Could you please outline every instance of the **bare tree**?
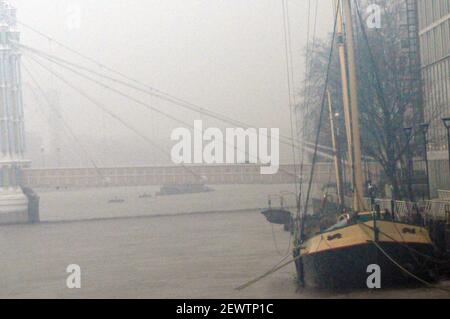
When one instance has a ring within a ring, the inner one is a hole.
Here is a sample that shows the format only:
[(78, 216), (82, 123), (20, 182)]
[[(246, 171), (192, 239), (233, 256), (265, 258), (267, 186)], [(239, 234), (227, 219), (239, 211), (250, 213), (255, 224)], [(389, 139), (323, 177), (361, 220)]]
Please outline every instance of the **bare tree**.
[[(409, 140), (404, 131), (404, 126), (413, 126), (413, 134), (418, 135), (420, 130), (416, 127), (422, 117), (419, 100), (420, 89), (416, 81), (412, 81), (413, 77), (409, 52), (410, 44), (404, 32), (405, 24), (400, 5), (393, 5), (391, 0), (380, 0), (376, 2), (383, 8), (382, 19), (382, 29), (367, 29), (362, 12), (366, 10), (355, 10), (355, 33), (358, 71), (361, 138), (363, 155), (373, 158), (382, 168), (385, 178), (385, 184), (392, 186), (392, 194), (395, 198), (410, 197), (406, 181), (407, 163), (407, 147)], [(317, 100), (317, 93), (323, 89), (326, 66), (323, 59), (329, 52), (327, 47), (321, 44), (316, 46), (310, 71), (306, 79), (306, 87), (310, 89), (301, 92), (304, 101), (310, 99), (312, 103), (309, 120), (316, 120), (320, 104)], [(342, 114), (342, 105), (340, 75), (338, 60), (335, 56), (331, 69), (330, 80), (328, 85), (333, 97), (335, 109)], [(342, 127), (340, 132), (346, 132)]]

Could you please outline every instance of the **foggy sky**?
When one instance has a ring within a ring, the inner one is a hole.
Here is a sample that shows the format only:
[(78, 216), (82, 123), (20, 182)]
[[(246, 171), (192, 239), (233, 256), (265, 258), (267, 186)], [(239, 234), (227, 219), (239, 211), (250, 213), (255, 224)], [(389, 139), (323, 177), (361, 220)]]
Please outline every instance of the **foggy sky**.
[[(283, 135), (290, 135), (288, 96), (281, 0), (73, 0), (13, 0), (12, 4), (18, 8), (18, 19), (42, 32), (95, 59), (149, 85), (202, 106), (252, 124), (256, 127), (279, 127)], [(40, 81), (44, 91), (58, 89), (63, 116), (77, 135), (85, 140), (93, 139), (89, 149), (98, 149), (97, 141), (106, 140), (113, 145), (116, 139), (135, 140), (137, 144), (152, 151), (150, 146), (54, 78), (49, 75), (25, 56), (24, 63)], [(182, 125), (165, 118), (93, 84), (88, 83), (55, 66), (52, 68), (107, 106), (149, 137), (170, 147), (170, 131)], [(307, 21), (307, 0), (289, 0), (294, 58), (295, 89), (300, 87), (303, 71), (302, 48), (305, 44)], [(52, 129), (39, 113), (35, 102), (25, 86), (26, 122), (26, 131), (43, 136), (45, 145), (50, 145), (55, 137)], [(78, 63), (92, 65), (21, 26), (22, 43)], [(206, 126), (228, 127), (221, 123), (158, 100), (123, 89), (128, 93), (191, 123), (196, 119), (203, 119)], [(332, 21), (332, 1), (320, 1), (319, 6), (318, 34), (321, 38), (331, 31)], [(288, 147), (281, 148), (281, 162), (290, 162), (291, 153)], [(79, 8), (81, 14), (79, 28), (70, 20)], [(66, 144), (68, 139), (61, 134), (60, 139)], [(31, 83), (24, 71), (24, 82)], [(76, 147), (71, 145), (62, 145), (61, 149)]]

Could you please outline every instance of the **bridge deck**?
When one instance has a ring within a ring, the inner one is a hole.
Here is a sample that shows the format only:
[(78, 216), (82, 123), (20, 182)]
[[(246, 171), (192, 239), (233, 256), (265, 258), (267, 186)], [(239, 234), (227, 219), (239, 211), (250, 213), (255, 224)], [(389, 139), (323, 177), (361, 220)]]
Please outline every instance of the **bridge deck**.
[[(217, 184), (288, 184), (294, 182), (295, 170), (293, 165), (281, 165), (278, 173), (271, 175), (261, 175), (259, 165), (216, 165), (196, 166), (192, 165), (187, 169), (181, 166), (151, 167), (126, 167), (104, 168), (97, 169), (93, 168), (32, 168), (24, 169), (22, 173), (22, 185), (30, 187), (91, 187), (114, 186), (132, 186), (153, 185), (203, 183), (212, 185)], [(333, 170), (329, 163), (322, 163), (317, 166), (315, 182), (320, 183), (335, 182)], [(305, 173), (311, 171), (308, 164), (304, 169)]]

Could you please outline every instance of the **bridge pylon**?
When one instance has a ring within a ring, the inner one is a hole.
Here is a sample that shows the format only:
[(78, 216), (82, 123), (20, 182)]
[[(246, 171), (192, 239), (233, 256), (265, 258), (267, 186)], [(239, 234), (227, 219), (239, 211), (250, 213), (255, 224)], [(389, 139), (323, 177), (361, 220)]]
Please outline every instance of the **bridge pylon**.
[(16, 44), (20, 41), (20, 34), (18, 31), (16, 21), (16, 9), (11, 6), (7, 1), (0, 0), (0, 224), (4, 224), (25, 223), (30, 221), (28, 210), (28, 200), (23, 191), (21, 185), (21, 171), (23, 167), (29, 166), (29, 161), (24, 159), (25, 145), (24, 124), (21, 75), (20, 64), (20, 53)]

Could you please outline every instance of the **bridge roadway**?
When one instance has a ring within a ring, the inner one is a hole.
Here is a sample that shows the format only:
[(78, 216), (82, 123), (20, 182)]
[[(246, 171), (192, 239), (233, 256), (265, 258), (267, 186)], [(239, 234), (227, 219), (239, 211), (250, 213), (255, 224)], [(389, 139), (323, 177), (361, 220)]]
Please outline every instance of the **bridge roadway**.
[[(187, 168), (182, 166), (136, 167), (76, 168), (27, 168), (22, 170), (21, 185), (35, 188), (78, 188), (101, 187), (136, 186), (198, 183), (202, 182), (209, 185), (244, 184), (288, 184), (293, 183), (295, 174), (294, 165), (281, 165), (278, 173), (273, 175), (260, 175), (260, 165), (243, 165), (192, 165)], [(319, 163), (317, 167), (314, 182), (320, 184), (324, 184), (335, 181), (335, 175), (330, 163)], [(310, 171), (310, 165), (304, 165), (305, 181)]]

